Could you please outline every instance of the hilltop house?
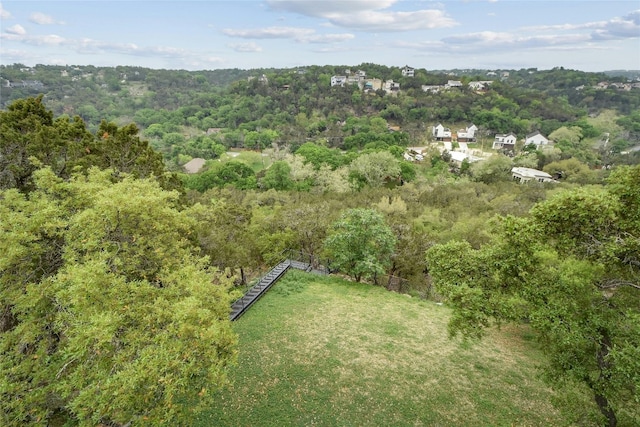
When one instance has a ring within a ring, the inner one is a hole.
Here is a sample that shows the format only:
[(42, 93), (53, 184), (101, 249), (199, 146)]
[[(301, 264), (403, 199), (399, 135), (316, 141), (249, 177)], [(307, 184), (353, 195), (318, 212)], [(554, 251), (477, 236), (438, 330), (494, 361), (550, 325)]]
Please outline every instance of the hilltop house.
[(364, 79), (363, 89), (366, 91), (376, 91), (382, 89), (382, 80), (380, 79), (374, 78)]
[(485, 91), (487, 90), (489, 85), (490, 85), (494, 82), (490, 80), (488, 81), (472, 81), (468, 83), (468, 85), (472, 90), (479, 91)]
[(436, 93), (444, 89), (444, 86), (442, 85), (422, 85), (421, 88), (424, 92), (429, 92)]
[(514, 167), (512, 170), (512, 179), (520, 183), (523, 183), (531, 181), (544, 182), (556, 182), (551, 175), (545, 172), (530, 168), (520, 167)]
[(493, 149), (500, 150), (500, 149), (507, 150), (514, 150), (517, 138), (515, 134), (511, 133), (506, 134), (496, 134), (492, 147)]
[(407, 65), (401, 69), (402, 76), (405, 77), (414, 77), (415, 73), (415, 69), (410, 67)]
[(437, 141), (451, 141), (452, 135), (450, 128), (446, 128), (441, 124), (440, 123), (435, 126), (433, 126), (432, 132), (433, 136), (436, 140)]
[(395, 82), (392, 80), (388, 80), (384, 82), (384, 88), (385, 92), (390, 93), (398, 92), (400, 89), (400, 83)]
[(467, 129), (462, 129), (457, 131), (457, 141), (460, 142), (475, 142), (475, 132), (479, 129), (473, 124), (470, 125), (465, 128)]
[(537, 131), (530, 134), (526, 135), (525, 140), (525, 146), (530, 145), (528, 144), (533, 144), (537, 147), (541, 147), (540, 146), (549, 144), (549, 140), (543, 135), (538, 131)]
[(331, 77), (331, 86), (344, 86), (347, 80), (347, 77), (345, 76), (339, 76), (335, 75)]

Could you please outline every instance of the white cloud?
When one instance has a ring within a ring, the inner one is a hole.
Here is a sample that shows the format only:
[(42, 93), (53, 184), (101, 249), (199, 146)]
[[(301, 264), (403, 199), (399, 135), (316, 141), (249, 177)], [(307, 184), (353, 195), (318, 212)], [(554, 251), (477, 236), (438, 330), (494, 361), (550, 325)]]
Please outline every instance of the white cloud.
[(238, 30), (230, 29), (225, 29), (221, 31), (228, 36), (234, 37), (254, 39), (298, 39), (312, 34), (316, 31), (312, 29), (290, 27), (266, 27), (268, 28), (250, 29), (242, 29)]
[(346, 33), (340, 34), (317, 34), (315, 29), (293, 27), (266, 27), (268, 28), (246, 29), (226, 29), (222, 30), (223, 34), (233, 37), (252, 39), (291, 39), (303, 43), (333, 43), (342, 42), (353, 39), (355, 35)]
[[(11, 33), (7, 31), (6, 33), (0, 35), (0, 39), (11, 41), (20, 42), (28, 45), (37, 46), (50, 46), (69, 45), (74, 43), (57, 35), (53, 35), (31, 36), (26, 34), (26, 31), (21, 33), (15, 31)], [(11, 28), (15, 28), (15, 26)]]
[(10, 27), (6, 29), (6, 32), (10, 34), (19, 35), (24, 35), (26, 34), (26, 30), (21, 25), (17, 24), (15, 25)]
[(65, 24), (64, 23), (60, 21), (56, 21), (53, 17), (39, 12), (35, 12), (30, 15), (29, 20), (31, 22), (40, 25)]
[(367, 11), (354, 14), (336, 15), (338, 14), (326, 16), (335, 25), (371, 32), (395, 32), (441, 28), (446, 28), (458, 25), (454, 20), (446, 16), (442, 10), (432, 10), (424, 10), (412, 12), (387, 12)]
[(486, 31), (454, 36), (441, 39), (445, 44), (465, 51), (482, 49), (483, 51), (489, 50), (512, 49), (535, 48), (565, 45), (572, 45), (579, 43), (588, 42), (590, 38), (587, 34), (544, 35), (520, 36), (512, 33)]
[(598, 34), (599, 38), (640, 38), (640, 10), (636, 10), (623, 17), (617, 17), (607, 22), (600, 33)]
[(395, 32), (426, 29), (447, 28), (458, 25), (456, 21), (449, 17), (441, 9), (428, 9), (405, 12), (386, 10), (398, 1), (394, 0), (378, 0), (370, 1), (366, 0), (314, 1), (286, 0), (271, 0), (267, 2), (273, 10), (285, 11), (328, 20), (332, 25), (371, 32)]
[(616, 17), (606, 21), (597, 21), (578, 24), (567, 24), (525, 27), (520, 29), (521, 31), (532, 32), (576, 31), (585, 30), (593, 30), (592, 34), (592, 38), (596, 40), (601, 40), (621, 38), (636, 38), (640, 37), (640, 10), (636, 10), (623, 17)]
[(272, 9), (285, 11), (315, 17), (324, 17), (328, 13), (338, 13), (343, 14), (354, 13), (371, 10), (387, 9), (397, 2), (397, 0), (331, 0), (315, 1), (293, 0), (268, 0), (267, 3)]
[(2, 3), (0, 3), (0, 19), (4, 20), (12, 18), (12, 14), (3, 7)]
[(324, 44), (342, 42), (356, 38), (353, 34), (344, 33), (342, 34), (333, 34), (311, 35), (300, 39), (297, 41), (308, 43), (313, 43)]
[(261, 52), (262, 48), (258, 45), (255, 43), (252, 42), (248, 43), (234, 43), (226, 45), (237, 52), (247, 53), (250, 52), (250, 53)]

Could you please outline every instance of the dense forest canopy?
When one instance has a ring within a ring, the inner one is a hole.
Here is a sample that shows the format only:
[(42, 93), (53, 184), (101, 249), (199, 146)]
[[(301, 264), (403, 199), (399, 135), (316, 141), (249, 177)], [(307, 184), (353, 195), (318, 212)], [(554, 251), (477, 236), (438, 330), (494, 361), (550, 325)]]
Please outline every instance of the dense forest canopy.
[[(413, 76), (403, 76), (401, 69), (367, 63), (354, 66), (314, 66), (297, 69), (215, 70), (209, 71), (154, 70), (137, 67), (45, 66), (26, 67), (20, 64), (0, 67), (1, 95), (0, 103), (6, 107), (12, 100), (42, 94), (45, 105), (56, 115), (80, 116), (91, 131), (96, 131), (103, 120), (123, 125), (134, 123), (154, 148), (162, 153), (168, 165), (176, 169), (195, 157), (213, 159), (229, 148), (265, 149), (275, 143), (288, 146), (293, 150), (308, 141), (345, 150), (357, 150), (380, 140), (389, 145), (420, 145), (430, 140), (430, 127), (440, 122), (453, 129), (475, 123), (488, 143), (494, 134), (513, 132), (521, 138), (536, 130), (547, 136), (563, 127), (579, 127), (588, 143), (596, 143), (607, 132), (614, 152), (636, 145), (639, 141), (640, 88), (636, 76), (611, 75), (556, 68), (549, 70), (464, 70), (430, 71), (418, 68)], [(378, 86), (370, 88), (361, 84), (331, 85), (331, 77), (337, 75), (361, 75), (369, 79), (399, 83), (400, 91), (386, 91)], [(372, 118), (381, 118), (396, 134), (389, 136), (373, 135), (369, 122)], [(613, 113), (611, 126), (595, 126), (588, 120), (606, 111)], [(445, 87), (452, 81), (461, 84), (446, 90), (424, 90), (430, 87)], [(469, 82), (488, 82), (482, 90), (474, 90)], [(582, 157), (593, 165), (611, 160)]]

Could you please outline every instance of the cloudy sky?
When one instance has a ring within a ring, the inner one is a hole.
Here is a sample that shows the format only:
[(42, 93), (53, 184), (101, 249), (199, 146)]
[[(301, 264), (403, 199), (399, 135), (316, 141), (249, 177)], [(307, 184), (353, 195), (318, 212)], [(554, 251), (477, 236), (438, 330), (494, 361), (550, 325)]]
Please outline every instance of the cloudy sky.
[(446, 1), (410, 0), (291, 0), (109, 1), (5, 1), (0, 2), (0, 64), (20, 63), (31, 66), (37, 64), (113, 66), (121, 65), (190, 70), (229, 68), (287, 68), (308, 65), (356, 65), (365, 62), (395, 66), (408, 65), (429, 70), (460, 68), (506, 69), (563, 67), (588, 71), (619, 69), (640, 69), (640, 0), (553, 0), (466, 0)]

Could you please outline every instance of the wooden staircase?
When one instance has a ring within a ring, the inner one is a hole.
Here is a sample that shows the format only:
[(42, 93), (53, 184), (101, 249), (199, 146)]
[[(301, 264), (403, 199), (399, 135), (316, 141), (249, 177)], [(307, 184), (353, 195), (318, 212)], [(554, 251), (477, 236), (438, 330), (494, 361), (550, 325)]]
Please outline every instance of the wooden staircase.
[(259, 280), (257, 284), (252, 287), (243, 297), (235, 301), (231, 306), (230, 320), (235, 321), (243, 314), (263, 295), (284, 275), (289, 268), (293, 268), (307, 272), (322, 274), (327, 274), (315, 269), (308, 263), (287, 259), (280, 263)]

